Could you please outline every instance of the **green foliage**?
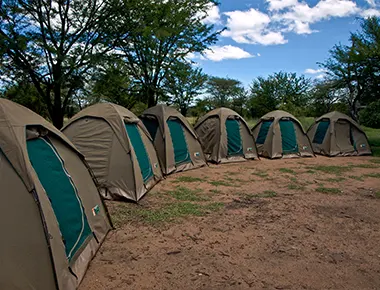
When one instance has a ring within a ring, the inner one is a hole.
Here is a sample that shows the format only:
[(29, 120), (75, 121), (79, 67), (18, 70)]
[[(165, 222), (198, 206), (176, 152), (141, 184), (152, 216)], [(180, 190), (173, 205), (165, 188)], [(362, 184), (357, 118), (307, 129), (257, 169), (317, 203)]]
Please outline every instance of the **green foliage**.
[(230, 107), (242, 115), (243, 109), (245, 105), (246, 99), (246, 95), (245, 90), (242, 83), (238, 80), (228, 78), (214, 77), (210, 77), (207, 83), (206, 87), (206, 91), (209, 95), (209, 100), (211, 107), (215, 108), (220, 107)]
[(377, 128), (380, 129), (380, 100), (376, 100), (378, 101), (369, 104), (366, 108), (361, 111), (360, 110), (359, 118), (360, 122), (365, 126), (373, 128)]
[(252, 117), (259, 117), (271, 111), (278, 109), (284, 110), (299, 116), (304, 114), (304, 108), (308, 103), (311, 86), (311, 80), (293, 73), (289, 73), (281, 71), (267, 77), (268, 78), (259, 77), (253, 81), (250, 87), (250, 100), (248, 104)]
[(217, 40), (218, 32), (214, 32), (214, 27), (203, 22), (210, 4), (210, 0), (188, 0), (178, 1), (174, 0), (162, 1), (149, 0), (143, 1), (125, 1), (118, 2), (114, 32), (118, 37), (116, 48), (120, 53), (131, 75), (141, 86), (141, 94), (149, 107), (154, 106), (160, 98), (164, 96), (163, 83), (170, 71), (175, 69), (178, 61), (182, 61), (191, 53), (201, 53)]
[(180, 110), (182, 115), (186, 116), (189, 108), (197, 96), (198, 96), (202, 93), (208, 78), (202, 71), (200, 68), (193, 68), (191, 64), (186, 62), (176, 62), (174, 66), (170, 70), (164, 81), (165, 92), (168, 93), (164, 100), (168, 103), (176, 105)]

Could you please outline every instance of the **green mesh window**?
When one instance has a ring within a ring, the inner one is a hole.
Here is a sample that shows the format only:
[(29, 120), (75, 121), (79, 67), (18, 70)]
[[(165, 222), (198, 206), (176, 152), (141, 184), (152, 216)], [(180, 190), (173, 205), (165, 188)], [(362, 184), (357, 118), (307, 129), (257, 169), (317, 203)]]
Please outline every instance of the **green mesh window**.
[(30, 161), (40, 181), (48, 196), (58, 222), (59, 227), (65, 247), (66, 255), (70, 261), (72, 258), (85, 241), (92, 233), (85, 214), (84, 209), (76, 188), (70, 176), (65, 169), (63, 161), (53, 146), (48, 140), (42, 138), (32, 139), (27, 141), (27, 148)]
[(318, 126), (313, 139), (312, 143), (317, 144), (322, 144), (323, 142), (329, 127), (330, 123), (327, 119), (326, 121), (323, 120), (318, 123)]
[(243, 155), (243, 150), (242, 141), (240, 133), (240, 124), (238, 120), (232, 119), (228, 119), (226, 120), (227, 140), (228, 154), (229, 156), (238, 155)]
[(298, 146), (297, 139), (293, 121), (289, 120), (280, 120), (279, 124), (280, 124), (281, 135), (282, 141), (282, 146), (283, 154), (299, 153)]
[(184, 130), (180, 121), (176, 119), (170, 119), (172, 120), (167, 120), (167, 123), (169, 128), (173, 146), (175, 158), (175, 162), (177, 165), (179, 164), (191, 162), (190, 154), (189, 153), (185, 136), (184, 131)]
[(274, 121), (263, 121), (261, 124), (260, 130), (256, 141), (257, 144), (264, 144), (270, 128), (273, 122)]
[(135, 154), (139, 164), (140, 169), (144, 182), (148, 181), (153, 175), (153, 172), (151, 164), (144, 144), (138, 128), (137, 124), (131, 123), (125, 123), (126, 130), (130, 141), (134, 149)]

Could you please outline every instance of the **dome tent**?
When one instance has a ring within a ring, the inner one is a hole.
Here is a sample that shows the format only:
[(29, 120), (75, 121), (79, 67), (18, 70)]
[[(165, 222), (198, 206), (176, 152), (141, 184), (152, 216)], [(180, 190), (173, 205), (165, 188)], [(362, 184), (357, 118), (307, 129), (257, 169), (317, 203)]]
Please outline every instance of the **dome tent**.
[(89, 165), (92, 169), (99, 183), (101, 194), (108, 199), (126, 199), (137, 201), (141, 199), (145, 193), (151, 189), (158, 181), (162, 179), (162, 173), (158, 163), (158, 159), (148, 132), (142, 122), (130, 111), (120, 106), (109, 103), (100, 103), (86, 108), (73, 117), (66, 126), (62, 129), (63, 133), (67, 136), (84, 155)]
[(227, 108), (218, 108), (208, 113), (199, 120), (195, 126), (195, 130), (198, 135), (205, 154), (208, 160), (215, 163), (243, 161), (250, 159), (258, 158), (256, 145), (247, 123), (241, 116), (232, 110)]
[(76, 289), (83, 277), (90, 261), (100, 246), (111, 226), (94, 181), (82, 156), (61, 132), (40, 116), (20, 105), (4, 99), (0, 99), (0, 184), (2, 189), (2, 200), (0, 204), (1, 226), (2, 231), (0, 257), (3, 266), (0, 275), (0, 289), (10, 289), (69, 290)]
[(165, 105), (157, 105), (146, 110), (140, 117), (152, 137), (163, 172), (167, 175), (173, 173), (198, 168), (206, 165), (206, 163), (198, 137), (191, 126), (183, 115), (173, 108)]
[(311, 144), (300, 122), (292, 115), (284, 111), (278, 110), (264, 115), (254, 127), (252, 131), (255, 138), (259, 154), (260, 155), (269, 158), (282, 158), (305, 157), (313, 157), (314, 155)]
[(313, 125), (308, 129), (308, 135), (312, 143), (314, 152), (320, 154), (332, 157), (333, 156), (343, 156), (366, 155), (372, 154), (366, 134), (354, 120), (348, 116), (339, 112), (335, 111), (324, 115), (317, 119)]

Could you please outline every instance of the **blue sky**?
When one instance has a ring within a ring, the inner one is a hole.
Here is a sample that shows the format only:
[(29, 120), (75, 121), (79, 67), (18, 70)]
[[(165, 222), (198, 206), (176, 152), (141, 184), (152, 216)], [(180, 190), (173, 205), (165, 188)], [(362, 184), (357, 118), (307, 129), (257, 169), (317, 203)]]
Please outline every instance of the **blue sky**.
[(227, 27), (212, 50), (206, 52), (204, 57), (193, 57), (206, 74), (239, 79), (247, 86), (256, 76), (264, 76), (280, 70), (299, 73), (314, 78), (322, 78), (324, 73), (318, 70), (317, 62), (323, 62), (328, 56), (328, 51), (337, 43), (347, 43), (350, 33), (359, 29), (359, 19), (365, 17), (373, 15), (380, 16), (380, 0), (310, 0), (306, 1), (296, 0), (221, 0), (219, 7), (211, 6), (205, 22), (213, 24), (218, 28)]

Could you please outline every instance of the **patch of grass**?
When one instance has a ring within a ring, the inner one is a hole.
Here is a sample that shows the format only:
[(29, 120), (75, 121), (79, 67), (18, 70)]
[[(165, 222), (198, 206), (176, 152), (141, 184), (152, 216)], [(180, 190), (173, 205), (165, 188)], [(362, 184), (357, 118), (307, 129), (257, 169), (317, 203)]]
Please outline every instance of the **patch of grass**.
[(292, 181), (294, 183), (298, 183), (298, 179), (294, 177), (290, 177), (290, 181)]
[(199, 195), (198, 194), (202, 191), (198, 189), (193, 190), (188, 188), (179, 186), (175, 190), (171, 191), (168, 191), (167, 193), (176, 199), (182, 201), (204, 201), (209, 199), (207, 197), (203, 197)]
[(300, 184), (294, 183), (290, 184), (288, 186), (289, 191), (290, 190), (304, 190), (305, 188), (306, 187)]
[(374, 194), (376, 198), (380, 198), (380, 191), (375, 192)]
[(346, 178), (342, 177), (338, 177), (336, 178), (329, 178), (325, 180), (328, 182), (333, 182), (331, 183), (337, 182), (341, 182), (346, 180)]
[(222, 193), (223, 192), (217, 189), (210, 189), (209, 192), (216, 194)]
[(310, 169), (305, 172), (306, 173), (311, 174), (315, 174), (316, 172), (317, 171), (311, 170)]
[(378, 168), (378, 166), (373, 164), (355, 164), (357, 165), (353, 165), (350, 167), (359, 168), (372, 168), (370, 169)]
[(363, 177), (361, 176), (356, 176), (350, 175), (349, 178), (360, 181), (364, 181)]
[(279, 168), (279, 171), (283, 173), (295, 174), (297, 173), (293, 170), (288, 168)]
[(265, 191), (259, 194), (251, 195), (251, 197), (256, 198), (272, 198), (277, 196), (277, 193), (274, 191), (269, 190), (265, 190)]
[(262, 178), (265, 178), (269, 176), (269, 175), (266, 171), (260, 170), (254, 170), (256, 171), (252, 172), (252, 174), (258, 176)]
[(321, 172), (332, 174), (339, 175), (349, 170), (348, 167), (338, 166), (328, 166), (319, 165), (315, 166), (310, 166), (306, 168), (309, 169), (319, 171), (323, 171)]
[(378, 129), (363, 127), (363, 129), (365, 132), (367, 136), (369, 141), (369, 145), (371, 146), (371, 151), (372, 149), (373, 156), (380, 157), (380, 129)]
[(202, 216), (210, 212), (213, 212), (222, 209), (225, 205), (222, 203), (210, 203), (203, 205), (187, 202), (177, 202), (173, 203), (167, 204), (158, 209), (152, 208), (144, 208), (134, 204), (129, 204), (118, 207), (112, 215), (112, 220), (115, 226), (119, 227), (126, 223), (131, 221), (147, 223), (153, 225), (168, 222), (174, 222), (181, 218), (189, 216)]
[(342, 192), (337, 188), (332, 188), (320, 187), (315, 190), (318, 192), (319, 192), (327, 194), (339, 194)]
[(369, 160), (369, 162), (377, 164), (380, 164), (380, 158), (375, 158), (377, 159), (373, 159)]
[(195, 177), (187, 176), (181, 176), (179, 177), (173, 182), (178, 183), (183, 183), (181, 182), (185, 183), (198, 182), (202, 182), (203, 180), (203, 179)]
[(364, 177), (379, 178), (380, 178), (380, 173), (368, 173), (370, 174), (365, 174)]

